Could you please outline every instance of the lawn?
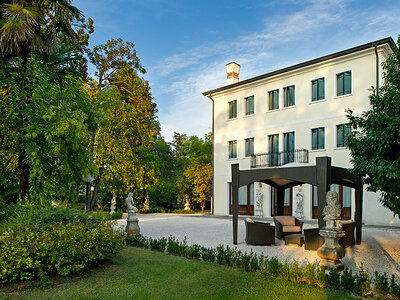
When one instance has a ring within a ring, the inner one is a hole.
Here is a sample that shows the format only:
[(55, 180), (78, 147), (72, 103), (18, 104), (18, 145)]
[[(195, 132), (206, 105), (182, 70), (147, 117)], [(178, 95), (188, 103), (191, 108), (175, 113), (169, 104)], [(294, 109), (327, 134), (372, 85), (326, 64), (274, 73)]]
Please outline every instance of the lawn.
[(10, 293), (10, 288), (0, 288), (0, 299), (138, 299), (354, 299), (354, 295), (341, 291), (314, 287), (303, 284), (298, 284), (281, 279), (215, 264), (198, 261), (133, 247), (126, 247), (115, 258), (112, 265), (93, 272), (91, 276), (79, 276), (59, 281), (51, 287), (32, 288), (22, 291), (15, 291)]

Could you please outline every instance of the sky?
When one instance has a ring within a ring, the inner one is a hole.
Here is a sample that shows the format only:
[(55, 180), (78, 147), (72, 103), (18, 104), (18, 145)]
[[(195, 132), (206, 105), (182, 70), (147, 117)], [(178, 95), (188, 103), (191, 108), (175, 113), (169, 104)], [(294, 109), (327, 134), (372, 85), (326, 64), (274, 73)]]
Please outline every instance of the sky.
[(358, 0), (281, 0), (275, 1), (195, 0), (76, 0), (72, 3), (94, 21), (95, 30), (90, 39), (91, 46), (103, 43), (112, 38), (121, 38), (126, 41), (134, 41), (137, 54), (147, 72), (143, 77), (149, 81), (154, 101), (157, 105), (162, 134), (167, 141), (171, 141), (174, 133), (202, 136), (211, 131), (211, 101), (202, 95), (203, 92), (226, 85), (226, 76), (225, 65), (233, 60), (241, 66), (239, 78), (243, 80), (298, 63), (387, 37), (392, 37), (396, 42), (400, 31), (400, 0)]

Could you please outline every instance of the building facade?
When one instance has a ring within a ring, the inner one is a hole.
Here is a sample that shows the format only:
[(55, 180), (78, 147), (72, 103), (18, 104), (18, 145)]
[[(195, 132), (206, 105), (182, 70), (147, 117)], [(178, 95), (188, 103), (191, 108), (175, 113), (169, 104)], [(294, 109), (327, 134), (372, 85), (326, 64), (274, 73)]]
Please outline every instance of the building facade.
[[(350, 129), (346, 115), (346, 109), (351, 109), (356, 115), (368, 110), (371, 87), (380, 85), (384, 79), (381, 63), (387, 59), (395, 45), (390, 37), (309, 61), (239, 82), (240, 65), (234, 63), (226, 64), (228, 85), (202, 93), (213, 101), (213, 176), (213, 213), (217, 215), (229, 215), (231, 211), (230, 180), (231, 163), (239, 163), (240, 169), (259, 167), (275, 167), (302, 164), (315, 164), (315, 157), (326, 156), (332, 157), (332, 165), (348, 168), (352, 167), (345, 137)], [(267, 184), (255, 182), (239, 189), (239, 214), (269, 217), (277, 215), (276, 190)], [(302, 201), (304, 220), (318, 219), (316, 187), (304, 184), (285, 190), (284, 215), (294, 215), (299, 213), (297, 202)], [(363, 224), (386, 225), (400, 225), (399, 219), (379, 203), (379, 194), (366, 191), (364, 186), (363, 199)], [(354, 219), (354, 189), (332, 184), (331, 189), (336, 190), (342, 202), (342, 219)], [(262, 202), (261, 208), (256, 204)]]

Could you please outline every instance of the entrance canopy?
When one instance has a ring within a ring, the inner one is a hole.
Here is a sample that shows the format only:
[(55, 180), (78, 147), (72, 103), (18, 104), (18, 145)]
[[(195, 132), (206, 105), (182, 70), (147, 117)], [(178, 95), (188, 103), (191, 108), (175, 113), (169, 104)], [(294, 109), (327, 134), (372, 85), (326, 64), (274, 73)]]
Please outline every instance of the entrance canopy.
[(331, 157), (316, 157), (316, 165), (307, 166), (301, 165), (272, 168), (263, 168), (243, 170), (239, 170), (239, 164), (231, 164), (232, 194), (233, 236), (233, 243), (237, 245), (238, 233), (238, 191), (240, 187), (256, 182), (261, 182), (269, 185), (277, 189), (277, 209), (278, 215), (283, 215), (284, 195), (285, 189), (290, 188), (297, 185), (306, 184), (317, 186), (318, 210), (318, 225), (320, 229), (325, 226), (322, 213), (326, 203), (326, 193), (329, 191), (332, 184), (338, 184), (350, 187), (355, 189), (355, 212), (356, 234), (356, 240), (357, 244), (361, 244), (362, 210), (362, 193), (363, 185), (361, 176), (354, 176), (348, 169), (344, 168), (331, 166)]

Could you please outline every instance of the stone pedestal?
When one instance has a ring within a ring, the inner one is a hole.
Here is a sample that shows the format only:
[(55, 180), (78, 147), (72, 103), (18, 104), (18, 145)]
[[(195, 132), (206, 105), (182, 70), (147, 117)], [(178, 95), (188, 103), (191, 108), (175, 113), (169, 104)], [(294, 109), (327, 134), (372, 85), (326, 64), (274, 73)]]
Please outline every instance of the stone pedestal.
[(320, 266), (324, 266), (328, 269), (335, 269), (339, 271), (343, 270), (345, 265), (339, 260), (345, 256), (345, 251), (339, 244), (338, 240), (346, 234), (343, 230), (336, 230), (324, 228), (320, 230), (320, 235), (324, 238), (324, 242), (323, 246), (318, 249), (317, 252), (318, 256), (322, 259)]
[(133, 217), (128, 217), (127, 223), (125, 231), (126, 231), (127, 235), (135, 235), (140, 233), (140, 228), (138, 224), (139, 221), (137, 217), (135, 216)]

